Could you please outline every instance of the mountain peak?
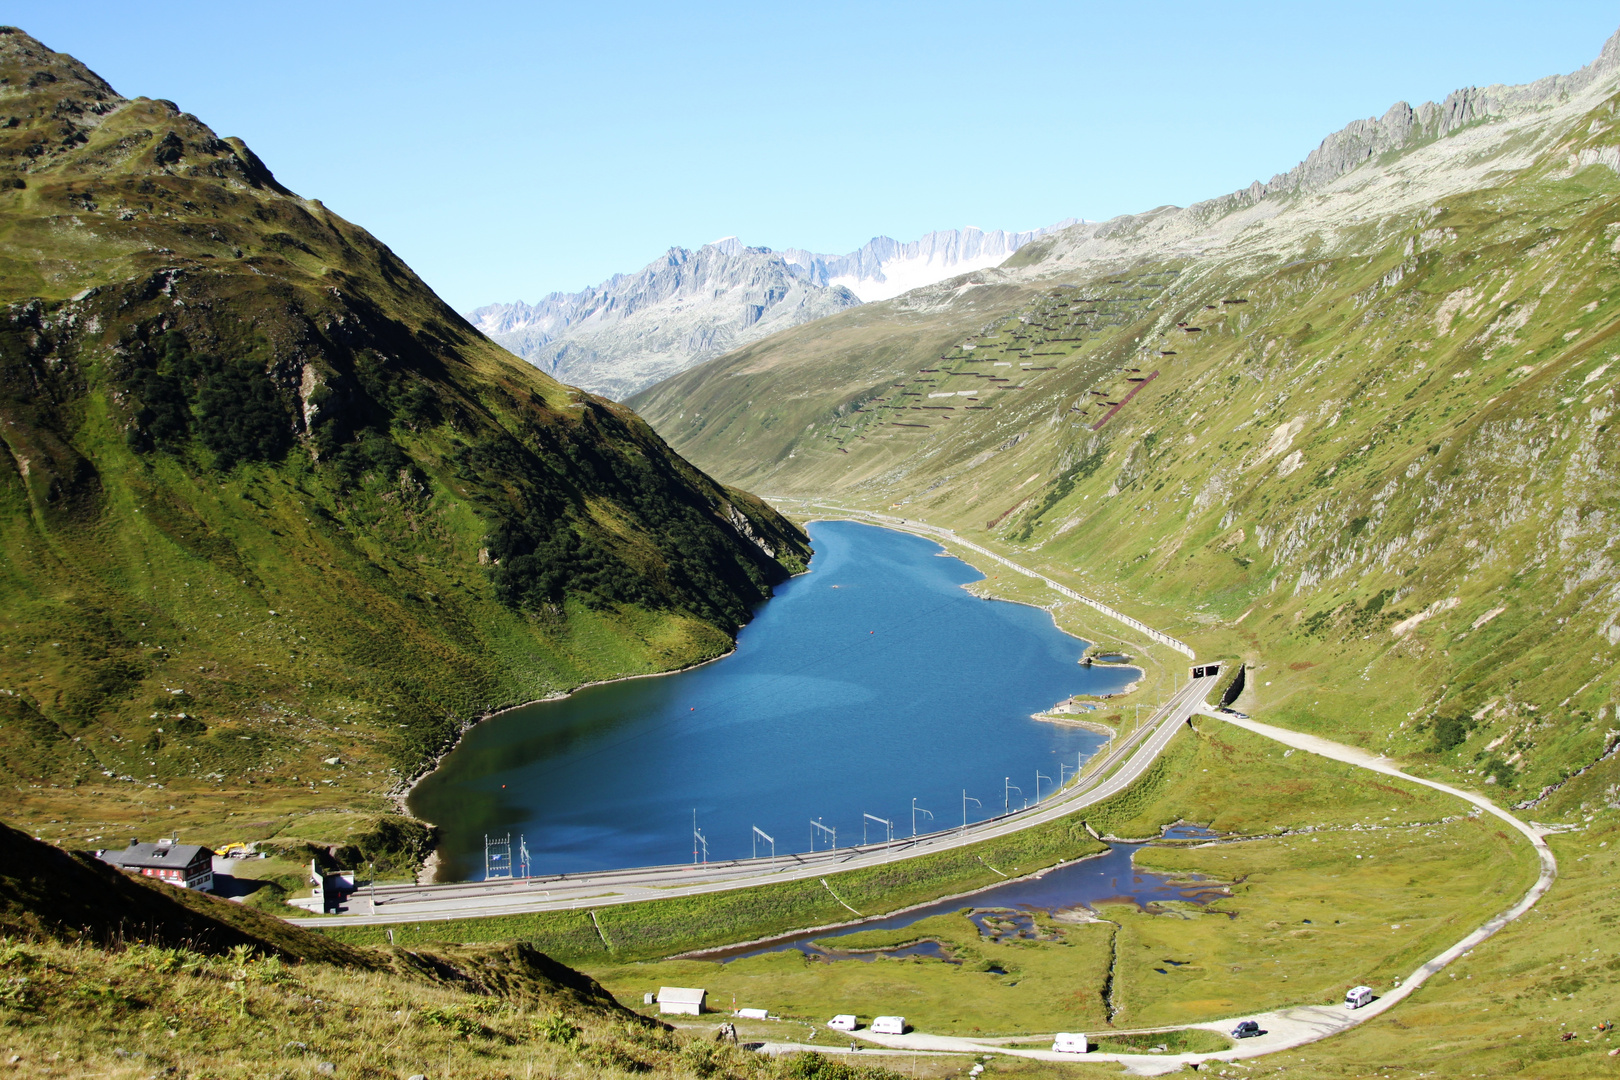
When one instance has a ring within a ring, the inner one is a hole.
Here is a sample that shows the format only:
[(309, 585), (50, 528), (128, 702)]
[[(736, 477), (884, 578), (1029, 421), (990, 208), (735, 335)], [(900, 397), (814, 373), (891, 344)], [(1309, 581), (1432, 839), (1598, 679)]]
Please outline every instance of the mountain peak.
[(999, 264), (1030, 240), (1075, 223), (1070, 219), (1048, 228), (1024, 232), (984, 231), (976, 227), (932, 232), (909, 244), (878, 235), (857, 251), (841, 256), (747, 246), (735, 234), (710, 242), (695, 251), (675, 246), (639, 272), (618, 275), (597, 286), (572, 294), (554, 294), (536, 303), (490, 304), (469, 312), (466, 318), (497, 342), (555, 376), (613, 397), (624, 397), (697, 364), (761, 338), (865, 302), (880, 300), (963, 273)]

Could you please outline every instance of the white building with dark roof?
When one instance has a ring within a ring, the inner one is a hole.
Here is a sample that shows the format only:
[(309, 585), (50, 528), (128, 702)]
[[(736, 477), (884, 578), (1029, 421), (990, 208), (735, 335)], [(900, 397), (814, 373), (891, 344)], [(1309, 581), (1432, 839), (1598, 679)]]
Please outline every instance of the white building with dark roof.
[(702, 988), (660, 987), (656, 998), (661, 1014), (676, 1014), (699, 1015), (703, 1012), (706, 993)]
[(132, 839), (128, 848), (121, 851), (109, 850), (98, 852), (98, 857), (110, 864), (130, 872), (156, 878), (179, 887), (203, 891), (213, 891), (212, 851), (204, 846), (179, 844), (171, 839), (163, 839), (153, 843), (142, 843)]

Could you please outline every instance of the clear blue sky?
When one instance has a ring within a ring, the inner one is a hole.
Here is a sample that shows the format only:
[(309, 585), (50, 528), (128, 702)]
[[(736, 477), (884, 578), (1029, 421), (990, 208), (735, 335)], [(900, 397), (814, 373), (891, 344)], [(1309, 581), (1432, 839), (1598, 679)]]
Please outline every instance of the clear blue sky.
[(906, 241), (938, 227), (1032, 228), (1070, 216), (1097, 218), (1211, 197), (1290, 168), (1331, 131), (1403, 99), (1415, 104), (1468, 84), (1519, 83), (1584, 66), (1620, 24), (1620, 4), (1453, 2), (951, 3), (657, 4), (234, 2), (10, 0), (0, 17), (86, 62), (125, 95), (170, 98), (224, 135), (243, 136), (287, 185), (372, 230), (458, 308), (577, 289), (643, 265), (666, 249), (735, 234), (752, 244), (843, 253), (882, 233)]

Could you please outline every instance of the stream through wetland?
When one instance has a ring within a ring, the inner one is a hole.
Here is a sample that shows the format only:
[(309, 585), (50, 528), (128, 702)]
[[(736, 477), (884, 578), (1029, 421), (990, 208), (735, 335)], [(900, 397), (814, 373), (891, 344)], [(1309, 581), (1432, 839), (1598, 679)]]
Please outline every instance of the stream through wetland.
[[(872, 961), (880, 956), (895, 957), (919, 955), (955, 962), (938, 942), (923, 940), (885, 949), (841, 950), (836, 945), (838, 937), (875, 931), (903, 929), (933, 916), (966, 910), (982, 937), (995, 940), (1037, 940), (1043, 937), (1034, 917), (1038, 914), (1092, 917), (1101, 903), (1129, 903), (1144, 908), (1156, 903), (1177, 902), (1205, 905), (1229, 895), (1226, 885), (1194, 875), (1167, 875), (1137, 868), (1132, 859), (1144, 845), (1116, 843), (1105, 854), (1056, 866), (1039, 875), (1006, 882), (966, 896), (950, 898), (890, 916), (782, 939), (697, 954), (703, 959), (724, 962), (767, 953), (794, 950), (819, 959)], [(1203, 839), (1197, 832), (1166, 830), (1165, 839)]]

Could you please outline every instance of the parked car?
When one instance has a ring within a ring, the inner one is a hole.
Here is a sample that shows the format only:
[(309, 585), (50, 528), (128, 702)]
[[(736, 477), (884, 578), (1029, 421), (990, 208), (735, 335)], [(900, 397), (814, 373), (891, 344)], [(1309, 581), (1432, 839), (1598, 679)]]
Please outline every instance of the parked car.
[(1376, 998), (1373, 991), (1369, 986), (1355, 986), (1346, 993), (1345, 1006), (1349, 1009), (1356, 1009), (1371, 1003)]
[(1256, 1021), (1246, 1020), (1239, 1023), (1231, 1032), (1231, 1036), (1236, 1039), (1241, 1039), (1260, 1036), (1263, 1032)]
[(835, 1016), (826, 1024), (831, 1029), (843, 1031), (855, 1031), (859, 1026), (856, 1016), (849, 1014), (840, 1014)]

